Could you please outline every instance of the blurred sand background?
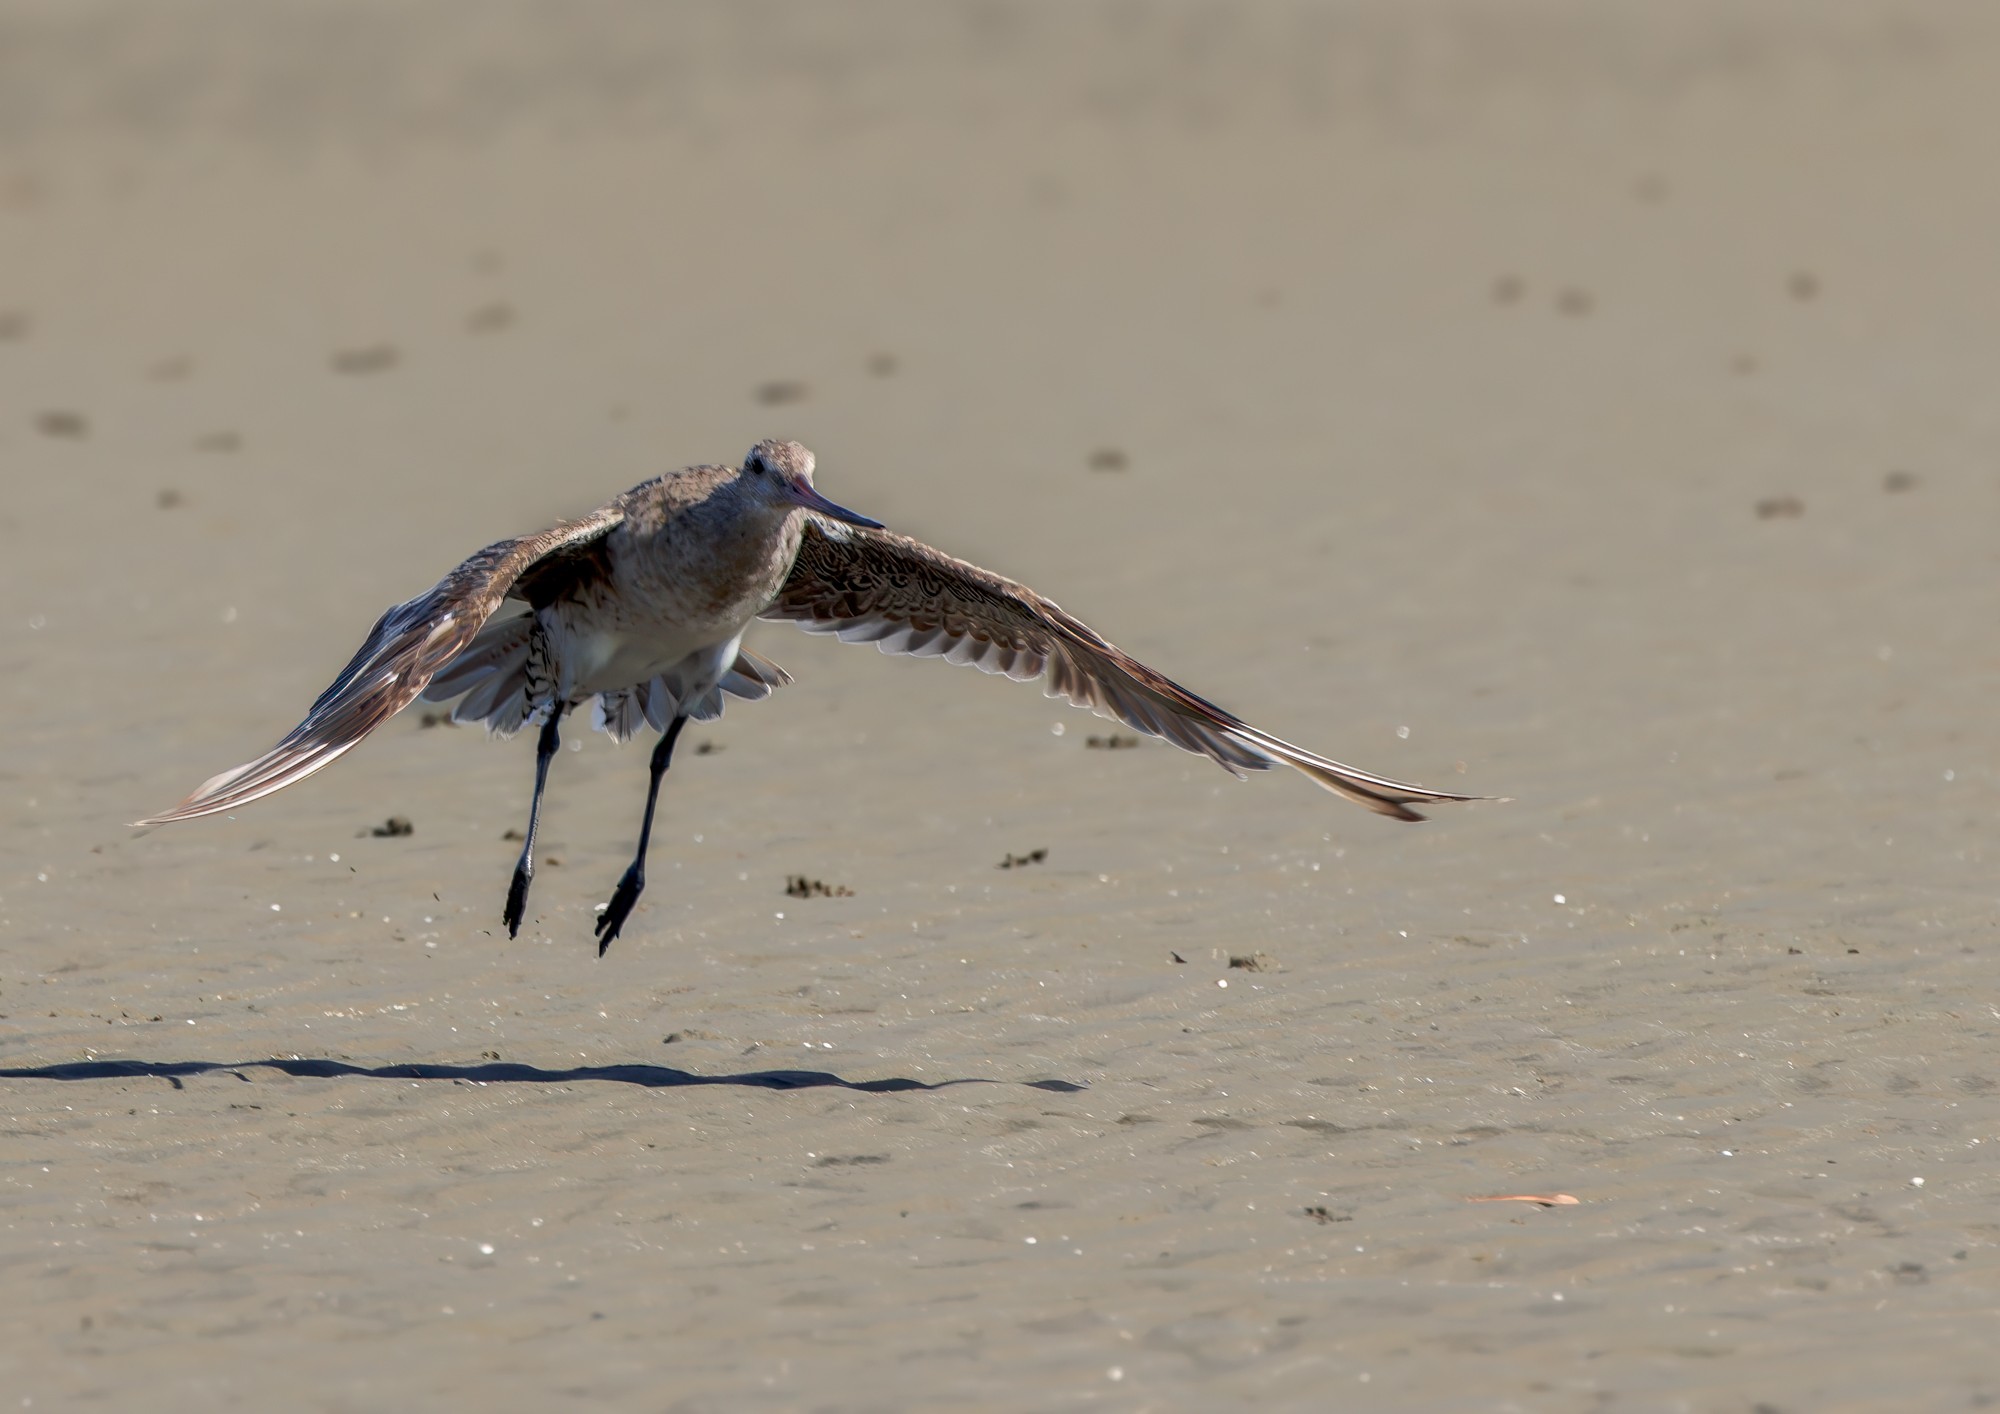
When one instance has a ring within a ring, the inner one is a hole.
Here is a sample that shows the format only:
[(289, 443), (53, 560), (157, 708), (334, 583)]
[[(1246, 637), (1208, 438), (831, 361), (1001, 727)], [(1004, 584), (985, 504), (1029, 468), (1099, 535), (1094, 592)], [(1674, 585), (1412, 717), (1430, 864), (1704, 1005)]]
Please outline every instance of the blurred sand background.
[[(11, 0), (0, 8), (0, 1014), (0, 1405), (31, 1408), (1953, 1410), (2000, 1399), (2000, 1020), (1993, 856), (2000, 500), (2000, 12), (1981, 2), (757, 4)], [(690, 735), (667, 785), (646, 902), (601, 963), (589, 931), (637, 833), (645, 754), (578, 731), (554, 774), (531, 926), (510, 944), (495, 922), (531, 784), (531, 746), (402, 719), (326, 774), (233, 818), (138, 834), (125, 826), (286, 731), (375, 619), (479, 545), (585, 509), (663, 468), (735, 457), (763, 434), (806, 440), (832, 497), (1043, 589), (1130, 650), (1269, 729), (1350, 763), (1514, 799), (1397, 827), (1277, 775), (1242, 783), (1172, 749), (1090, 750), (1108, 725), (999, 680), (759, 628), (798, 684)], [(1527, 1191), (1576, 1195), (1563, 1209), (1465, 1200)], [(791, 873), (853, 893), (788, 898)]]

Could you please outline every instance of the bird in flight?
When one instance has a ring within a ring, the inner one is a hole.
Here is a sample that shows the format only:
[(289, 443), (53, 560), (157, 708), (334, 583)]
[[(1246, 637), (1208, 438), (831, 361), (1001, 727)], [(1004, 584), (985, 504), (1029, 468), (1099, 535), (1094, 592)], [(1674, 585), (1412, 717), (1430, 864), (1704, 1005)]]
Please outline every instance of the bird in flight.
[(647, 726), (659, 731), (635, 856), (596, 921), (600, 957), (619, 934), (644, 889), (646, 859), (660, 786), (685, 723), (719, 716), (725, 695), (758, 701), (792, 678), (741, 643), (749, 623), (761, 617), (904, 655), (936, 656), (1022, 681), (1046, 677), (1045, 691), (1242, 773), (1283, 764), (1379, 814), (1414, 822), (1412, 803), (1481, 800), (1401, 782), (1320, 757), (1251, 726), (1131, 657), (1034, 590), (915, 541), (828, 500), (813, 486), (814, 455), (795, 440), (765, 440), (753, 447), (740, 467), (701, 464), (648, 480), (580, 519), (485, 547), (454, 568), (430, 590), (385, 612), (354, 656), (295, 729), (263, 756), (205, 782), (177, 807), (136, 824), (151, 826), (230, 811), (284, 788), (327, 766), (413, 700), (458, 700), (451, 717), (508, 737), (529, 724), (539, 727), (528, 826), (501, 916), (513, 937), (525, 918), (542, 798), (565, 714), (590, 701), (594, 726), (622, 743)]

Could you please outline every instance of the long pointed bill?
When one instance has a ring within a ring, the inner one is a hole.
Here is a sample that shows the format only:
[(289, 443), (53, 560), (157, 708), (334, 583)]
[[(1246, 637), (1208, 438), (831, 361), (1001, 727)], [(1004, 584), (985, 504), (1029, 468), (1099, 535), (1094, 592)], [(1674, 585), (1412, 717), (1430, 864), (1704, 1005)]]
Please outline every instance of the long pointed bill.
[(882, 523), (831, 502), (810, 485), (802, 480), (795, 480), (789, 483), (792, 497), (798, 505), (832, 519), (863, 528), (874, 529), (884, 528)]

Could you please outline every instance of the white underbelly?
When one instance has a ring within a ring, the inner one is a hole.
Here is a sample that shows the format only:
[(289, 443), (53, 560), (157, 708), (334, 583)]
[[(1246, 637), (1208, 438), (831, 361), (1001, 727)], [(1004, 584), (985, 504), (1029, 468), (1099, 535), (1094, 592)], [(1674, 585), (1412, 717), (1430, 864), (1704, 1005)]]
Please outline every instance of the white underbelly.
[(573, 698), (639, 686), (663, 676), (672, 679), (679, 692), (706, 693), (734, 662), (745, 625), (722, 639), (675, 632), (638, 634), (628, 631), (587, 631), (570, 635), (564, 646)]

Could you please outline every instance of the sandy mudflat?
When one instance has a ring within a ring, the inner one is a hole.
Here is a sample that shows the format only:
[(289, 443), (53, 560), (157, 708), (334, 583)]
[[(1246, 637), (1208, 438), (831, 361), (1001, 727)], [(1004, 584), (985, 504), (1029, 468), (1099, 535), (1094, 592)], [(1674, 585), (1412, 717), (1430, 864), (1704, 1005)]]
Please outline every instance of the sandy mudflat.
[[(721, 5), (14, 0), (0, 6), (0, 1273), (0, 1409), (1958, 1410), (2000, 1399), (2000, 785), (1999, 16), (1989, 4), (1787, 3)], [(530, 782), (530, 746), (403, 718), (329, 772), (236, 818), (137, 834), (124, 826), (288, 729), (375, 618), (474, 548), (774, 433), (806, 440), (832, 497), (1042, 588), (1134, 652), (1282, 735), (1375, 770), (1515, 798), (1400, 827), (1276, 776), (1240, 783), (1172, 749), (1090, 750), (1106, 725), (1003, 682), (767, 629), (754, 640), (799, 682), (690, 736), (669, 783), (646, 904), (603, 962), (589, 931), (636, 833), (644, 755), (591, 737), (557, 763), (531, 927), (510, 944), (495, 923)], [(1469, 1204), (1468, 1196), (1557, 1191), (1578, 1205)], [(788, 898), (791, 873), (853, 893)]]

